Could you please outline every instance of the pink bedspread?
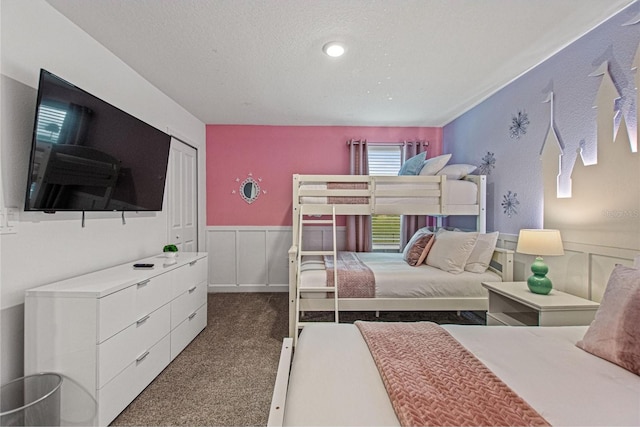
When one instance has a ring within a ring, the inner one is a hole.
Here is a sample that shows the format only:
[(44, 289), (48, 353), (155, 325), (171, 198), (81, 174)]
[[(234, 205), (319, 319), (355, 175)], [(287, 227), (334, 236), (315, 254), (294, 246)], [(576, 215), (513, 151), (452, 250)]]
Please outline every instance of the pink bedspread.
[(358, 320), (357, 325), (366, 341), (380, 373), (399, 421), (404, 426), (545, 426), (550, 424), (445, 330), (438, 325), (430, 322), (402, 323), (362, 322)]
[(327, 280), (327, 286), (334, 286), (334, 268), (337, 268), (338, 284), (338, 294), (339, 298), (373, 298), (375, 295), (375, 277), (372, 271), (358, 257), (356, 253), (352, 252), (338, 252), (337, 257), (337, 261), (334, 266), (333, 256), (324, 256)]

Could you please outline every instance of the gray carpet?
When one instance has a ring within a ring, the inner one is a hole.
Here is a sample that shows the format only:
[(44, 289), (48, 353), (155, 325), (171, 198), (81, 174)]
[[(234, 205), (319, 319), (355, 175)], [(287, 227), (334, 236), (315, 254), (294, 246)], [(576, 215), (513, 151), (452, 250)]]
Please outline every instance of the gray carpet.
[[(208, 324), (204, 331), (115, 419), (111, 425), (118, 426), (243, 426), (266, 425), (278, 363), (282, 340), (288, 333), (288, 295), (284, 293), (233, 293), (233, 294), (208, 294)], [(455, 323), (470, 324), (483, 323), (483, 319), (473, 313), (463, 312), (460, 316), (453, 312), (381, 312), (378, 318), (371, 312), (341, 313), (341, 322), (351, 322), (355, 320), (404, 321), (430, 320), (439, 323)], [(333, 320), (332, 313), (307, 313), (307, 320)]]
[(114, 421), (111, 425), (150, 426), (186, 425), (193, 426), (241, 426), (266, 425), (283, 337), (288, 334), (288, 314), (287, 295), (282, 293), (241, 293), (237, 294), (208, 294), (208, 326)]

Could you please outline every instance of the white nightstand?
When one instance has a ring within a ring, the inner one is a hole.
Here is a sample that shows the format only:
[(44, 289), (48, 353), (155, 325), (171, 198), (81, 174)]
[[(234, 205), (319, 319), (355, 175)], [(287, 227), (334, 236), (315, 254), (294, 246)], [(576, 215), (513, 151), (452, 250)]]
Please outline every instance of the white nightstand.
[(599, 303), (558, 291), (554, 289), (547, 295), (533, 294), (528, 288), (526, 282), (483, 282), (482, 285), (489, 291), (489, 309), (487, 313), (487, 325), (530, 326), (568, 326), (589, 325), (593, 319), (598, 308)]

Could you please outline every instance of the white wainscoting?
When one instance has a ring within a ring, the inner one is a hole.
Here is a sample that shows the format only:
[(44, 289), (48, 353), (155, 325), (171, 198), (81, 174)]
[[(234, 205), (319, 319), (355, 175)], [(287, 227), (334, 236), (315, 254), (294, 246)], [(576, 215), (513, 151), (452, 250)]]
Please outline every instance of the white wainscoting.
[[(209, 292), (288, 292), (288, 250), (292, 244), (291, 226), (208, 226), (207, 231), (207, 251), (209, 255)], [(564, 241), (565, 256), (544, 258), (550, 270), (548, 274), (556, 289), (599, 302), (604, 292), (610, 273), (616, 264), (633, 265), (635, 257), (639, 255), (638, 251), (621, 248), (615, 248)], [(332, 228), (323, 226), (308, 226), (303, 233), (304, 250), (332, 250)], [(535, 257), (516, 253), (514, 259), (514, 280), (524, 280), (531, 275), (530, 267)], [(515, 250), (518, 236), (510, 234), (500, 234), (498, 246)], [(345, 247), (345, 227), (337, 227), (338, 250)]]
[[(292, 244), (292, 226), (208, 226), (206, 230), (206, 246), (209, 257), (209, 292), (288, 292), (288, 251)], [(333, 244), (331, 227), (319, 226), (310, 226), (305, 229), (303, 236), (306, 250), (330, 250)], [(338, 248), (343, 248), (345, 236), (344, 227), (337, 227)]]
[[(574, 295), (600, 302), (605, 289), (611, 272), (617, 263), (629, 266), (634, 266), (634, 258), (639, 255), (638, 251), (629, 249), (617, 248), (563, 241), (565, 255), (557, 257), (544, 257), (545, 262), (549, 267), (548, 277), (552, 280), (554, 288)], [(530, 267), (535, 257), (516, 253), (514, 259), (514, 280), (524, 280), (531, 275)], [(515, 250), (517, 245), (518, 235), (500, 234), (498, 245), (505, 248)]]

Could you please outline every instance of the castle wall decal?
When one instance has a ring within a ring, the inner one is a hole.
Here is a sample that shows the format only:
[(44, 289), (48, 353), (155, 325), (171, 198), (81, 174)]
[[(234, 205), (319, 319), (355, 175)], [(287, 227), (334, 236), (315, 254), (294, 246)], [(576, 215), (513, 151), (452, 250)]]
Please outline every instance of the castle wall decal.
[[(567, 152), (561, 133), (555, 122), (554, 91), (549, 92), (544, 102), (549, 103), (550, 117), (548, 130), (540, 151), (544, 191), (544, 227), (563, 229), (563, 238), (569, 241), (640, 250), (640, 193), (637, 186), (640, 181), (640, 156), (637, 139), (638, 117), (638, 88), (640, 84), (640, 43), (634, 55), (631, 69), (627, 69), (625, 73), (613, 72), (610, 61), (603, 61), (588, 77), (600, 78), (599, 88), (594, 97), (594, 107), (596, 111), (596, 129), (578, 144), (577, 153)], [(640, 19), (635, 19), (633, 25), (639, 23)]]

